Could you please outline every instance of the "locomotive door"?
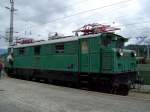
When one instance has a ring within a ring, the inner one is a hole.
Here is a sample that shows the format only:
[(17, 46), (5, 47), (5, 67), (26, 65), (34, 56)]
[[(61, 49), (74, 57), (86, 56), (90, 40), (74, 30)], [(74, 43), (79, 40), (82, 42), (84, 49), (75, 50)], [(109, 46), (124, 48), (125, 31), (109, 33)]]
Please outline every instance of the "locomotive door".
[(89, 54), (89, 44), (88, 39), (81, 39), (80, 42), (80, 72), (89, 72), (89, 57), (90, 59)]
[(41, 46), (35, 46), (34, 49), (34, 60), (33, 64), (34, 68), (40, 68), (41, 66), (40, 62), (41, 60), (41, 55), (40, 57), (41, 51)]

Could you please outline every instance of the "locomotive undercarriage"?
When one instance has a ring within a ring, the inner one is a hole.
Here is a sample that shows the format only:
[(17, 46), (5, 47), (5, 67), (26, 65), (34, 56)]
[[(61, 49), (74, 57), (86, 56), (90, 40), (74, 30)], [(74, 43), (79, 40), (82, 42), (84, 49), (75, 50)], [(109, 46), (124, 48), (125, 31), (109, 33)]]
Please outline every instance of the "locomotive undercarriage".
[(9, 70), (9, 72), (12, 72), (8, 74), (12, 77), (19, 78), (29, 80), (34, 80), (39, 81), (43, 80), (49, 83), (54, 84), (59, 84), (59, 85), (72, 87), (89, 90), (96, 91), (97, 91), (114, 94), (124, 95), (128, 95), (129, 90), (135, 87), (135, 83), (137, 78), (137, 76), (136, 72), (131, 72), (119, 74), (94, 74), (82, 73), (70, 72), (66, 72), (60, 71), (62, 72), (54, 71), (50, 71), (46, 70), (42, 71), (43, 70), (29, 69), (13, 69), (14, 70)]

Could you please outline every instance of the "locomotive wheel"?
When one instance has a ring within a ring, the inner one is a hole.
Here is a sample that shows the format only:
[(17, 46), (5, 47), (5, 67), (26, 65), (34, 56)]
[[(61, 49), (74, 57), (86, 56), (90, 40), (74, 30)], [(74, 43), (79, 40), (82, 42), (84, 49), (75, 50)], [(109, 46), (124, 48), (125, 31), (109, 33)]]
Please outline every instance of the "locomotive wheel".
[(129, 90), (130, 90), (128, 86), (126, 86), (123, 91), (123, 94), (121, 95), (127, 96), (129, 92)]
[(129, 92), (129, 86), (127, 85), (120, 85), (120, 86), (117, 91), (117, 94), (120, 95), (127, 96)]
[(40, 82), (40, 78), (39, 77), (35, 77), (35, 81), (38, 82)]
[(117, 94), (117, 92), (118, 88), (116, 87), (112, 87), (112, 89), (110, 91), (111, 94)]

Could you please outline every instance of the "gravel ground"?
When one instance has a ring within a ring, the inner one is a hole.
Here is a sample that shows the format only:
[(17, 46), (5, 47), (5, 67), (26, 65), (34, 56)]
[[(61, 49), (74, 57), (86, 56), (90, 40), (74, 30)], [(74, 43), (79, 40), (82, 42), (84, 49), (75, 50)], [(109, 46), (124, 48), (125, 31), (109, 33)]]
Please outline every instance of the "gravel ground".
[(127, 96), (122, 96), (107, 94), (95, 92), (88, 91), (56, 86), (48, 84), (39, 83), (22, 80), (14, 79), (10, 78), (6, 78), (1, 80), (0, 81), (0, 112), (150, 112), (150, 94), (143, 93), (139, 92), (132, 92)]

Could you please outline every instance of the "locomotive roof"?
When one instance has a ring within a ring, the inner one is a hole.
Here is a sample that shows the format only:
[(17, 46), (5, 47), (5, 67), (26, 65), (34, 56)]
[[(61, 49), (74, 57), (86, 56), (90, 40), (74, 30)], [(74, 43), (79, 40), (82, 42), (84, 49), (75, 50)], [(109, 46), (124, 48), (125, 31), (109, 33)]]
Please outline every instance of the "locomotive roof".
[[(68, 37), (64, 38), (66, 37), (63, 38), (52, 40), (45, 41), (32, 43), (28, 44), (24, 44), (13, 46), (13, 48), (17, 48), (24, 47), (34, 46), (46, 44), (59, 43), (63, 42), (76, 41), (83, 38), (90, 38), (98, 36), (102, 35), (101, 34), (100, 32), (99, 34), (95, 34), (80, 36), (76, 36)], [(120, 37), (122, 36), (116, 35), (123, 39), (127, 39), (122, 37)], [(12, 46), (9, 46), (10, 49)], [(117, 34), (112, 34), (115, 35)]]
[(82, 38), (90, 38), (101, 35), (102, 34), (93, 34), (95, 35), (91, 34), (93, 35), (79, 36), (75, 36), (64, 38), (66, 37), (63, 38), (51, 40), (46, 41), (38, 42), (27, 44), (22, 44), (14, 46), (12, 47), (15, 48), (26, 47), (30, 46), (34, 46), (46, 44), (59, 43), (63, 42), (76, 41)]

